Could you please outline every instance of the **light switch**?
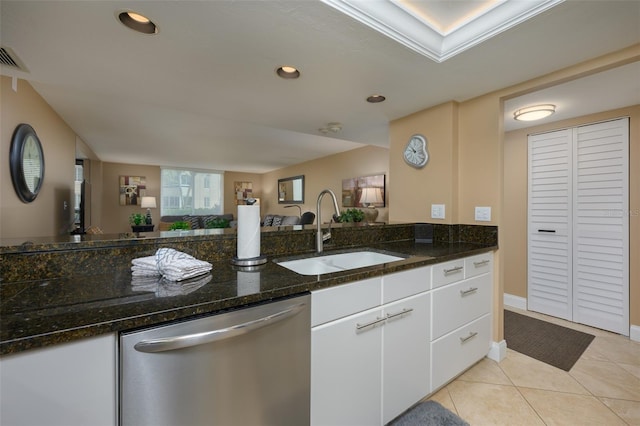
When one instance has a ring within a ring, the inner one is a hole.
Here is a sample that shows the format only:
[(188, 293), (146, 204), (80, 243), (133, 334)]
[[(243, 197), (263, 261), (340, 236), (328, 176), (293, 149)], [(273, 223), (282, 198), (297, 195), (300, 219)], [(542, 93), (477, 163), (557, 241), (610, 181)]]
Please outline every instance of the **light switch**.
[(491, 207), (475, 207), (475, 220), (478, 221), (491, 221)]
[(431, 207), (431, 218), (434, 219), (445, 219), (445, 205), (443, 204), (432, 204)]

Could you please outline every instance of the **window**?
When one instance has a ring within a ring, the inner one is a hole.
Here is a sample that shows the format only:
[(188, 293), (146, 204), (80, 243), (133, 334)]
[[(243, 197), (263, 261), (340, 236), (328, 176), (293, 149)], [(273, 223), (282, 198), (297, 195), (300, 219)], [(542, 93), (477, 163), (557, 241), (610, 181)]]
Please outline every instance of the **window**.
[(161, 171), (161, 215), (189, 215), (224, 214), (223, 195), (224, 176), (223, 172), (164, 168)]

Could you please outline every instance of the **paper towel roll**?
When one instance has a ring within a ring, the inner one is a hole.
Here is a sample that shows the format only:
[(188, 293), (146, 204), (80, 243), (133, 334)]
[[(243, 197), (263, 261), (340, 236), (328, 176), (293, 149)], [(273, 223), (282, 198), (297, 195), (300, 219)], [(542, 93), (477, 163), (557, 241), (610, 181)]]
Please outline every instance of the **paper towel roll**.
[(248, 259), (260, 256), (260, 205), (239, 205), (238, 210), (237, 239), (237, 259)]

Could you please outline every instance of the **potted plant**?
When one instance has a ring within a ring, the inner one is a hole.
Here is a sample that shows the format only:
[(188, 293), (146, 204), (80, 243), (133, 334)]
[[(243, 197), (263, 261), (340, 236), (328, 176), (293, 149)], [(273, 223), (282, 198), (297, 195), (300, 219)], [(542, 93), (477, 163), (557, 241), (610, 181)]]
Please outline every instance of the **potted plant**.
[(137, 225), (135, 226), (141, 225), (145, 223), (145, 217), (143, 214), (139, 213), (132, 213), (129, 218), (129, 221), (131, 225)]
[(154, 225), (146, 225), (146, 216), (141, 213), (132, 213), (129, 218), (130, 223), (132, 228), (132, 232), (138, 233), (139, 232), (144, 232), (153, 231)]
[(205, 224), (205, 228), (207, 229), (216, 228), (225, 228), (229, 227), (229, 220), (225, 218), (220, 217), (216, 217), (211, 220), (206, 222)]
[(363, 211), (355, 208), (351, 208), (344, 211), (340, 214), (339, 218), (339, 222), (343, 223), (350, 222), (362, 222), (365, 216)]
[(191, 230), (191, 226), (188, 222), (184, 221), (177, 221), (172, 223), (169, 229), (170, 230)]

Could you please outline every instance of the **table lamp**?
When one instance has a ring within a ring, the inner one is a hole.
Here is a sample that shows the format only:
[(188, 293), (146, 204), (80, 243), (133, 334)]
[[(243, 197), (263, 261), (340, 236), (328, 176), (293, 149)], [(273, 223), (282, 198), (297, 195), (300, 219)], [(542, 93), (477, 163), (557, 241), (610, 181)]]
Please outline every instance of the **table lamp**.
[(151, 225), (152, 223), (152, 219), (150, 209), (152, 208), (156, 208), (156, 197), (144, 196), (141, 199), (141, 208), (147, 208), (146, 219), (145, 221), (147, 225)]

